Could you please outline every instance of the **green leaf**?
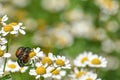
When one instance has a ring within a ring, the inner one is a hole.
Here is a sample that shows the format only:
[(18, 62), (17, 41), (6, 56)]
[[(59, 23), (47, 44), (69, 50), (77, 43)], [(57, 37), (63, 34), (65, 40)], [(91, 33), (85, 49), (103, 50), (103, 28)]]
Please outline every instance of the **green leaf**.
[(11, 73), (12, 79), (13, 80), (36, 80), (34, 76), (29, 75), (29, 73), (27, 72), (23, 73), (17, 72), (13, 73)]
[(9, 74), (7, 75), (6, 75), (1, 78), (0, 79), (1, 80), (6, 80), (11, 78), (11, 75)]

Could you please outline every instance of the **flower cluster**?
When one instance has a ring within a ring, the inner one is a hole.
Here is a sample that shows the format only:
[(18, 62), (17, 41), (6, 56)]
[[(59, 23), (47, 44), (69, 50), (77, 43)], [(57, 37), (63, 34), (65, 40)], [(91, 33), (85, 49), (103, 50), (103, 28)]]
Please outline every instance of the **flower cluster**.
[(102, 80), (99, 78), (97, 78), (97, 74), (91, 71), (84, 70), (82, 69), (80, 70), (76, 68), (74, 68), (74, 74), (72, 74), (70, 75), (71, 79), (72, 80)]
[(58, 56), (60, 55), (56, 56), (51, 53), (48, 53), (48, 55), (43, 54), (42, 50), (41, 52), (40, 49), (41, 48), (37, 48), (35, 49), (31, 52), (30, 52), (29, 56), (31, 57), (30, 60), (30, 64), (31, 64), (33, 68), (31, 69), (30, 70), (29, 74), (32, 75), (34, 75), (36, 78), (37, 79), (41, 77), (48, 78), (61, 79), (63, 75), (64, 76), (66, 75), (66, 71), (63, 69), (70, 69), (71, 67), (69, 60), (65, 58), (67, 57), (63, 56)]
[(18, 71), (19, 69), (19, 64), (18, 66), (17, 62), (14, 62), (10, 59), (8, 59), (12, 56), (11, 55), (8, 51), (8, 47), (9, 43), (10, 35), (18, 35), (19, 31), (21, 34), (25, 34), (25, 30), (24, 32), (25, 27), (22, 26), (22, 23), (17, 23), (13, 22), (9, 23), (6, 23), (8, 19), (7, 15), (6, 15), (1, 18), (0, 19), (0, 23), (1, 27), (0, 32), (0, 64), (1, 62), (0, 69), (0, 76), (1, 76), (7, 72), (11, 71), (10, 72)]
[[(47, 79), (55, 79), (60, 80), (66, 75), (67, 75), (66, 69), (70, 69), (72, 68), (70, 62), (65, 56), (57, 55), (53, 55), (53, 53), (51, 53), (45, 54), (39, 47), (31, 49), (32, 48), (26, 47), (20, 47), (16, 52), (17, 61), (12, 61), (14, 60), (10, 59), (11, 55), (8, 50), (9, 48), (9, 40), (11, 36), (9, 35), (17, 35), (20, 33), (24, 35), (25, 33), (24, 29), (26, 28), (23, 25), (22, 27), (22, 23), (18, 23), (14, 22), (10, 23), (7, 24), (6, 22), (8, 19), (7, 15), (6, 15), (1, 18), (0, 19), (0, 23), (2, 26), (0, 32), (0, 64), (0, 79), (2, 79), (1, 77), (3, 77), (7, 74), (11, 74), (10, 75), (14, 72), (14, 73), (18, 72), (23, 73), (28, 73), (30, 77), (31, 76), (34, 76), (36, 80), (37, 79), (42, 79), (40, 78)], [(79, 55), (73, 62), (74, 66), (75, 66), (74, 70), (70, 75), (71, 79), (74, 80), (100, 80), (102, 79), (98, 78), (96, 73), (91, 69), (96, 68), (103, 68), (107, 66), (107, 62), (106, 59), (101, 56), (95, 55), (97, 54), (92, 54), (92, 52), (84, 52), (84, 53)], [(80, 69), (81, 68), (83, 69)]]
[(85, 52), (84, 53), (79, 55), (74, 61), (74, 65), (78, 67), (87, 67), (85, 66), (94, 67), (106, 67), (107, 66), (107, 62), (106, 59), (101, 56), (95, 55), (97, 54), (92, 54), (92, 52), (87, 52), (89, 53)]
[[(73, 73), (69, 76), (73, 79), (71, 80), (102, 80), (99, 78), (97, 78), (97, 74), (94, 72), (97, 71), (92, 69), (105, 68), (107, 65), (107, 60), (101, 56), (99, 56), (96, 54), (92, 54), (92, 52), (85, 52), (83, 53), (76, 57), (76, 58), (73, 63), (74, 63), (74, 67), (75, 66)], [(83, 69), (80, 69), (81, 68)]]

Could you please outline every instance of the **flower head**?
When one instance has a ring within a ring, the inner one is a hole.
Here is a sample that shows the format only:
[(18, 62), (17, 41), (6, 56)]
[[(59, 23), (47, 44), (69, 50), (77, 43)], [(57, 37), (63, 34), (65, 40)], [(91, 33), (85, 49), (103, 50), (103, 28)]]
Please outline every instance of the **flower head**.
[(40, 63), (36, 65), (38, 67), (31, 69), (30, 70), (29, 74), (35, 76), (36, 78), (37, 79), (41, 77), (41, 76), (45, 78), (49, 77), (50, 76), (47, 69), (47, 64), (45, 65), (43, 65)]
[(54, 66), (56, 67), (60, 67), (66, 69), (70, 69), (71, 67), (70, 61), (64, 56), (58, 56), (55, 58), (55, 62)]
[(8, 60), (6, 66), (5, 71), (10, 72), (15, 72), (19, 71), (20, 68), (17, 62), (11, 61), (13, 60)]
[(85, 67), (88, 63), (89, 58), (88, 60), (89, 56), (90, 55), (93, 53), (89, 52), (90, 53), (85, 52), (83, 54), (79, 54), (79, 55), (74, 61), (74, 65), (78, 67)]
[(61, 80), (62, 77), (66, 75), (66, 71), (62, 70), (61, 69), (60, 67), (56, 68), (52, 67), (52, 69), (50, 69), (50, 74), (52, 78), (59, 80)]
[(88, 65), (91, 67), (106, 67), (107, 65), (107, 60), (101, 56), (95, 55), (91, 55), (93, 56), (89, 56), (89, 61)]

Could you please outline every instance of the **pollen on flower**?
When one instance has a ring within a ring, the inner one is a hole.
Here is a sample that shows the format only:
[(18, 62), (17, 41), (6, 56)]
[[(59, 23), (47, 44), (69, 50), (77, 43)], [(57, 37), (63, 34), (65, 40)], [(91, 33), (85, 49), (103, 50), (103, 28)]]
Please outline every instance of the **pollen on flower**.
[(7, 26), (4, 26), (3, 30), (6, 32), (12, 31), (13, 29), (14, 28), (10, 25), (5, 25)]
[(65, 64), (65, 62), (61, 59), (57, 59), (56, 62), (57, 65), (64, 66)]
[(4, 53), (4, 51), (0, 49), (0, 57), (2, 57)]
[(29, 57), (31, 58), (35, 56), (36, 54), (36, 53), (32, 51), (32, 52), (29, 53)]
[(8, 25), (15, 26), (18, 24), (16, 22), (13, 22)]
[(97, 58), (93, 58), (95, 59), (92, 59), (91, 63), (97, 65), (101, 63), (101, 61)]
[(50, 65), (52, 64), (52, 60), (48, 57), (44, 57), (42, 60), (42, 64), (46, 64), (46, 62), (49, 66)]
[(42, 66), (36, 68), (36, 73), (40, 75), (42, 75), (46, 73), (46, 69)]
[(84, 71), (79, 71), (81, 72), (76, 73), (76, 78), (79, 78), (87, 72)]
[(53, 76), (54, 75), (58, 75), (60, 71), (56, 69), (52, 71)]
[(88, 57), (83, 57), (81, 60), (82, 63), (85, 63), (83, 62), (88, 61)]
[(8, 67), (12, 69), (16, 68), (16, 65), (14, 64), (9, 64)]
[(88, 78), (85, 80), (94, 80), (92, 78)]

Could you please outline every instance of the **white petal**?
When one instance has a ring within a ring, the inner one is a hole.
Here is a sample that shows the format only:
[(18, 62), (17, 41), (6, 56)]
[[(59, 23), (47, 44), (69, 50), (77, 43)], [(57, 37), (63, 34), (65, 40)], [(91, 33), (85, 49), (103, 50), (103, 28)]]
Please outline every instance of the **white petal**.
[(60, 75), (63, 76), (67, 75), (66, 74), (66, 71), (60, 71)]
[(38, 75), (37, 74), (36, 79), (40, 78), (40, 75)]
[(6, 48), (6, 46), (4, 44), (2, 47), (1, 45), (1, 50), (5, 50)]
[(8, 19), (7, 15), (6, 15), (2, 17), (2, 20), (3, 22), (8, 20)]
[(27, 33), (23, 30), (21, 29), (20, 29), (19, 28), (20, 33), (24, 35)]
[(11, 56), (11, 54), (9, 53), (5, 53), (3, 56), (3, 57), (8, 58), (12, 57)]

